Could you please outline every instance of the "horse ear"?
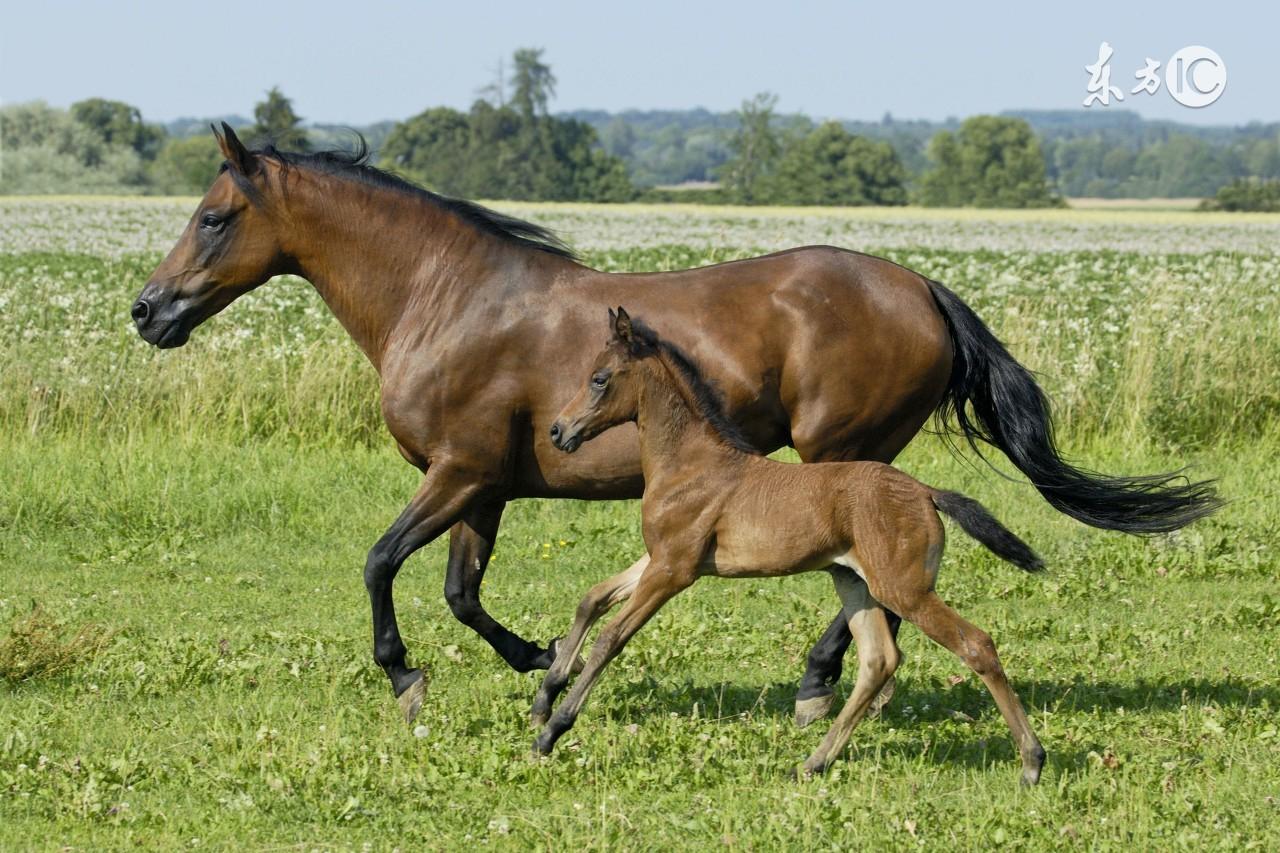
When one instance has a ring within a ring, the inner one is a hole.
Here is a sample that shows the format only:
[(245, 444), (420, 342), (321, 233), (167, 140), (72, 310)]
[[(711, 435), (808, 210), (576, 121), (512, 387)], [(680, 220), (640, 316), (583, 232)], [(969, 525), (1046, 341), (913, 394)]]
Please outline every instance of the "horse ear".
[(613, 319), (613, 324), (615, 335), (621, 340), (629, 344), (633, 342), (633, 330), (631, 320), (626, 311), (620, 306), (617, 310), (616, 316), (611, 312)]
[(609, 322), (609, 331), (616, 334), (616, 326), (617, 316), (612, 308), (608, 308)]
[(246, 176), (253, 174), (257, 164), (256, 156), (247, 150), (230, 125), (224, 121), (221, 125), (221, 133), (214, 127), (214, 133), (224, 157), (231, 166)]

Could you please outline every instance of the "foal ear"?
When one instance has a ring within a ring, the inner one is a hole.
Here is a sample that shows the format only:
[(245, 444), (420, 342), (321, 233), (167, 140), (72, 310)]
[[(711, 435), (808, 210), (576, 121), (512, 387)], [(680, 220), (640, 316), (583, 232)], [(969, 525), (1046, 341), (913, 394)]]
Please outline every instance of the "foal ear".
[(617, 310), (616, 316), (612, 311), (610, 312), (613, 323), (614, 332), (617, 338), (629, 344), (633, 342), (633, 330), (631, 320), (626, 311), (620, 306)]
[(221, 133), (215, 126), (213, 130), (223, 156), (230, 165), (242, 174), (247, 176), (252, 175), (256, 168), (257, 163), (256, 156), (247, 150), (228, 123), (224, 121), (221, 124)]

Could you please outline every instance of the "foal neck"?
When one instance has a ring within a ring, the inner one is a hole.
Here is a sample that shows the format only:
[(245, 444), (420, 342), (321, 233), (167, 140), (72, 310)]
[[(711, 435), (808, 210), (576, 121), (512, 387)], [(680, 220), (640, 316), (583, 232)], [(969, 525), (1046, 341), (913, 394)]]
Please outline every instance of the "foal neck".
[(659, 354), (645, 360), (640, 374), (643, 382), (638, 397), (637, 424), (640, 436), (642, 469), (647, 483), (665, 471), (675, 468), (687, 468), (694, 459), (706, 460), (708, 456), (722, 464), (746, 456), (744, 452), (728, 444), (711, 423), (699, 411), (693, 391), (670, 365)]

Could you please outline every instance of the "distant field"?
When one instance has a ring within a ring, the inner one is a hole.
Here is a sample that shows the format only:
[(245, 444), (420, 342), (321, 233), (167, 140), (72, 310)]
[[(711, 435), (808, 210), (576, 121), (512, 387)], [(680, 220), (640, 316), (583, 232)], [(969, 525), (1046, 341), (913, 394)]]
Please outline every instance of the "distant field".
[(1105, 210), (1195, 210), (1201, 202), (1202, 198), (1110, 198), (1072, 197), (1067, 200), (1070, 208), (1078, 210), (1096, 209)]
[[(1046, 555), (1051, 572), (1032, 578), (996, 562), (953, 530), (939, 591), (992, 634), (1050, 756), (1042, 786), (1019, 792), (1015, 753), (993, 702), (955, 660), (906, 629), (898, 695), (884, 716), (857, 729), (846, 759), (825, 779), (798, 785), (784, 775), (814, 747), (826, 724), (796, 731), (789, 710), (806, 651), (838, 607), (825, 577), (701, 584), (664, 610), (607, 672), (580, 722), (551, 761), (530, 763), (526, 715), (537, 677), (507, 672), (486, 645), (453, 620), (441, 597), (443, 541), (410, 560), (396, 587), (410, 657), (432, 673), (418, 732), (408, 732), (370, 655), (363, 555), (413, 492), (416, 476), (395, 454), (377, 411), (377, 378), (307, 284), (293, 279), (269, 283), (202, 327), (183, 350), (154, 352), (132, 333), (127, 306), (193, 210), (194, 199), (0, 199), (0, 848), (56, 847), (549, 848), (926, 848), (1275, 849), (1280, 846), (1280, 594), (1276, 593), (1280, 465), (1280, 216), (1099, 209), (1025, 212), (537, 205), (501, 206), (557, 228), (594, 266), (614, 270), (687, 267), (815, 241), (883, 254), (945, 282), (970, 301), (1054, 394), (1063, 445), (1090, 466), (1137, 472), (1194, 464), (1194, 475), (1219, 475), (1230, 504), (1219, 516), (1178, 534), (1146, 541), (1087, 530), (1052, 512), (1028, 487), (951, 456), (936, 438), (922, 435), (900, 462), (924, 480), (975, 495)], [(489, 610), (520, 633), (543, 640), (565, 631), (581, 592), (640, 553), (637, 504), (527, 501), (509, 509), (484, 593)], [(80, 652), (57, 658), (55, 645), (87, 625)], [(24, 647), (3, 626), (31, 633)]]
[[(928, 248), (961, 251), (1129, 251), (1151, 254), (1222, 251), (1270, 254), (1280, 242), (1280, 214), (1204, 213), (1178, 209), (955, 210), (912, 207), (756, 207), (655, 204), (494, 203), (498, 208), (556, 228), (577, 249), (603, 251), (685, 245), (713, 254), (748, 249), (773, 250), (811, 243), (828, 243), (865, 251), (887, 248)], [(83, 197), (0, 197), (0, 252), (67, 251), (113, 255), (135, 252), (164, 252), (193, 211), (196, 199)]]

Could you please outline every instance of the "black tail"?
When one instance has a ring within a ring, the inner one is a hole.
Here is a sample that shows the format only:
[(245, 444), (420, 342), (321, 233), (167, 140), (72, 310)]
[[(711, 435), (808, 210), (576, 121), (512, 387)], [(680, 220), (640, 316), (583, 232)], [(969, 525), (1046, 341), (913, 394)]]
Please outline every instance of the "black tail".
[(999, 557), (1029, 572), (1037, 572), (1044, 569), (1044, 562), (1027, 544), (1006, 528), (978, 502), (960, 493), (933, 490), (933, 503), (941, 512), (955, 520), (967, 534), (979, 542)]
[(944, 286), (930, 280), (930, 289), (949, 327), (955, 352), (951, 378), (938, 414), (954, 415), (959, 431), (975, 451), (977, 438), (1000, 449), (1028, 478), (1050, 504), (1062, 512), (1090, 526), (1141, 535), (1173, 531), (1216, 511), (1221, 505), (1211, 481), (1191, 482), (1177, 473), (1130, 477), (1110, 477), (1072, 466), (1061, 457), (1054, 440), (1048, 400), (1028, 370), (1016, 361), (969, 306)]

